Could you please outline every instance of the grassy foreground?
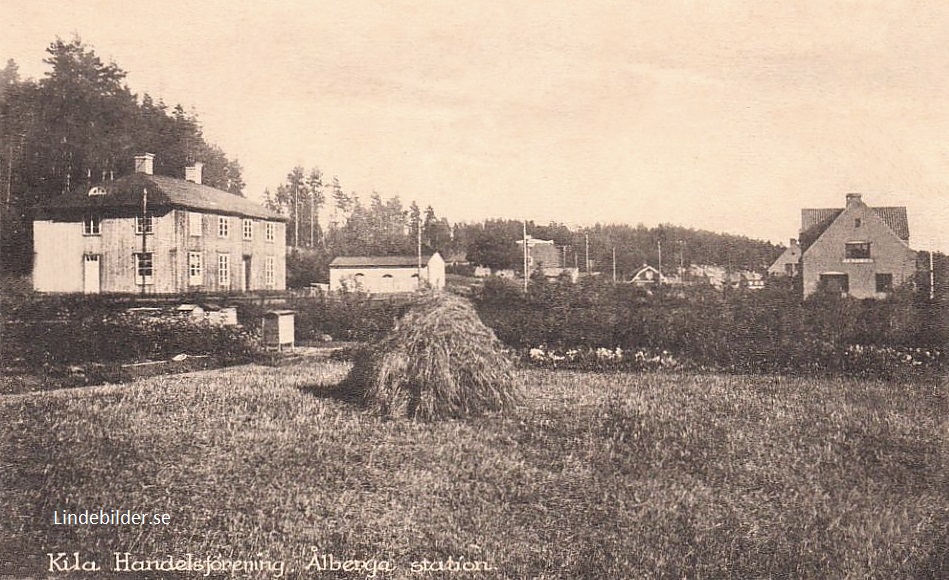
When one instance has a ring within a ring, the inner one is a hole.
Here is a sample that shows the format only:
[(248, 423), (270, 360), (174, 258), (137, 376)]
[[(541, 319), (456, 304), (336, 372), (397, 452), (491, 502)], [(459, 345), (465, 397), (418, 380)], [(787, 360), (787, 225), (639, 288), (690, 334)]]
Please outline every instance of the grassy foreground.
[[(366, 578), (373, 573), (306, 569), (313, 555), (390, 562), (394, 569), (377, 578), (722, 578), (949, 578), (949, 408), (946, 385), (913, 385), (849, 380), (654, 374), (638, 375), (532, 371), (519, 373), (529, 399), (517, 412), (506, 416), (430, 424), (376, 419), (346, 403), (320, 395), (347, 373), (344, 363), (323, 362), (276, 368), (254, 366), (148, 379), (132, 384), (0, 397), (0, 577), (206, 577), (197, 572), (116, 574), (111, 571), (112, 552), (129, 552), (142, 559), (186, 556), (285, 561), (284, 577)], [(53, 526), (53, 512), (100, 508), (169, 513), (172, 521), (166, 526)], [(100, 574), (48, 572), (48, 553), (77, 551), (104, 566)], [(412, 562), (449, 561), (484, 562), (492, 571), (431, 572), (412, 569)], [(224, 574), (220, 577), (276, 577), (272, 572)]]

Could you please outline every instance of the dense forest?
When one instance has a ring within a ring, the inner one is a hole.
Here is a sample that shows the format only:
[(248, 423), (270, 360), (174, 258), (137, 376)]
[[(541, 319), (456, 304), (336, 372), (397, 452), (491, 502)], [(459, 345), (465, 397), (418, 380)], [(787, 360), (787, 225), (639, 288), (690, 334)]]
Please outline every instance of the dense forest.
[[(241, 165), (205, 139), (197, 115), (178, 105), (170, 107), (146, 94), (138, 97), (125, 83), (126, 72), (113, 63), (105, 63), (81, 39), (57, 40), (47, 48), (47, 73), (38, 81), (20, 78), (16, 63), (10, 59), (0, 73), (0, 190), (3, 194), (0, 219), (0, 254), (3, 273), (29, 273), (32, 251), (30, 208), (39, 202), (132, 172), (134, 155), (155, 153), (155, 173), (183, 178), (183, 168), (195, 160), (204, 162), (204, 183), (242, 196), (244, 187)], [(554, 241), (563, 253), (564, 262), (583, 271), (612, 271), (614, 255), (618, 277), (626, 278), (645, 263), (656, 264), (661, 260), (670, 267), (693, 264), (711, 264), (737, 269), (762, 270), (780, 253), (781, 248), (765, 242), (671, 225), (652, 227), (612, 224), (570, 228), (560, 223), (541, 224), (505, 219), (491, 219), (474, 223), (451, 223), (429, 206), (422, 210), (414, 200), (408, 202), (373, 191), (366, 197), (344, 189), (337, 176), (330, 177), (316, 166), (308, 170), (299, 165), (288, 172), (284, 182), (264, 192), (264, 204), (288, 217), (287, 243), (293, 250), (288, 259), (288, 285), (294, 287), (328, 279), (328, 264), (335, 256), (414, 254), (420, 242), (424, 252), (439, 251), (449, 262), (464, 261), (497, 269), (519, 269), (522, 263), (516, 242), (525, 234)]]

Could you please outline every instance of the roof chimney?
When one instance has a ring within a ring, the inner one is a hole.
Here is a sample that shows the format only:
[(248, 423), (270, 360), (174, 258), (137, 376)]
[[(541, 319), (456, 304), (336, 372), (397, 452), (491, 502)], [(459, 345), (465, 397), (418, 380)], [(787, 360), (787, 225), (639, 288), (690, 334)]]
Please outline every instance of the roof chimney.
[(202, 184), (203, 174), (203, 162), (195, 162), (194, 164), (185, 168), (185, 180), (198, 184)]
[(794, 247), (798, 245), (798, 240), (795, 238), (791, 238), (790, 241), (790, 247)]
[(153, 163), (155, 155), (151, 153), (145, 153), (144, 155), (136, 156), (135, 159), (135, 173), (143, 173), (149, 175), (153, 175)]
[(861, 194), (857, 193), (848, 193), (846, 196), (846, 202), (847, 208), (856, 203), (861, 202)]

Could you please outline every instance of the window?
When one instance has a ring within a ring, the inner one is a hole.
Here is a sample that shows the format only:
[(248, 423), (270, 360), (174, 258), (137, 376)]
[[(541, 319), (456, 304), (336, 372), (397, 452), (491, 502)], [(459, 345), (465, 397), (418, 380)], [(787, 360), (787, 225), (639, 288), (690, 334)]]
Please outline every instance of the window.
[(218, 225), (219, 237), (224, 238), (228, 237), (229, 231), (229, 217), (220, 216), (218, 221)]
[(878, 273), (875, 275), (876, 285), (876, 292), (881, 293), (889, 293), (893, 291), (893, 275), (889, 273)]
[(249, 219), (243, 219), (242, 224), (243, 240), (251, 240), (253, 237), (253, 220)]
[(845, 258), (849, 260), (867, 260), (871, 259), (870, 244), (869, 242), (846, 242)]
[(230, 254), (218, 254), (218, 283), (220, 287), (230, 287)]
[(83, 235), (101, 235), (101, 219), (97, 216), (88, 216), (83, 219)]
[(786, 265), (785, 263), (785, 274), (789, 276), (793, 276), (795, 273), (795, 264), (791, 263), (787, 263)]
[(194, 236), (203, 236), (203, 222), (201, 213), (193, 212), (189, 212), (188, 216), (189, 220), (189, 235)]
[(265, 238), (267, 242), (273, 242), (275, 239), (275, 223), (267, 222), (266, 227)]
[(189, 285), (198, 286), (202, 284), (202, 254), (199, 252), (189, 252), (188, 259)]
[(862, 226), (862, 222), (861, 218), (855, 218), (854, 221), (854, 226), (855, 228), (859, 228)]
[(136, 231), (135, 229), (137, 235), (148, 234), (153, 234), (153, 216), (149, 215), (144, 216), (138, 216), (134, 219), (136, 219)]
[(275, 261), (273, 257), (265, 257), (265, 283), (268, 288), (275, 288)]
[(849, 292), (849, 276), (846, 274), (828, 273), (830, 274), (820, 274), (820, 284), (822, 289), (828, 292), (841, 294), (845, 294)]
[(149, 252), (145, 253), (139, 253), (135, 254), (136, 272), (136, 283), (140, 285), (153, 284), (153, 254)]

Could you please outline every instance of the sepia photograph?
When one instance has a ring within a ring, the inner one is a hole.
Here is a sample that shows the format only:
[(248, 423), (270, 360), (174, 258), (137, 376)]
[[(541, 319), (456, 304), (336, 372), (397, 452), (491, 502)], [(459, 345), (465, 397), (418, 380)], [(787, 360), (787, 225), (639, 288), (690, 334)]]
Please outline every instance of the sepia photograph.
[(513, 1), (0, 0), (0, 580), (103, 579), (949, 579), (949, 4), (933, 0)]

